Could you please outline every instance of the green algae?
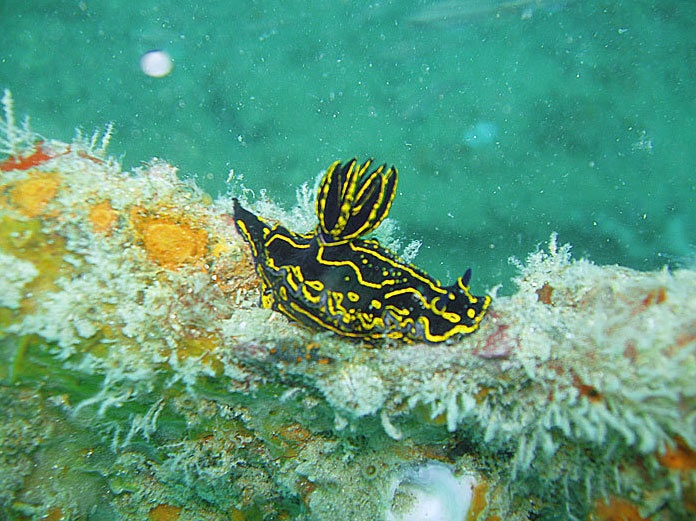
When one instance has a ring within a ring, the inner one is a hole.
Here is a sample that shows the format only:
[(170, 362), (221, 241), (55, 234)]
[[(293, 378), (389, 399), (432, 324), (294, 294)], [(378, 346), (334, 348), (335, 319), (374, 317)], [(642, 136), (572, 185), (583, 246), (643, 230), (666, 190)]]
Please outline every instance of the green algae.
[[(475, 335), (438, 345), (388, 343), (375, 350), (330, 334), (302, 328), (259, 306), (253, 271), (229, 216), (230, 200), (223, 197), (211, 204), (193, 185), (179, 180), (173, 167), (157, 161), (126, 176), (112, 160), (94, 158), (88, 144), (54, 144), (61, 152), (35, 168), (59, 172), (64, 182), (47, 213), (13, 223), (15, 234), (5, 232), (0, 255), (25, 270), (26, 276), (4, 276), (1, 281), (13, 296), (3, 301), (0, 377), (0, 406), (3, 413), (0, 510), (9, 519), (73, 518), (146, 519), (165, 514), (177, 519), (287, 519), (327, 521), (344, 514), (355, 521), (383, 519), (392, 508), (390, 490), (409, 470), (439, 462), (476, 483), (480, 499), (479, 519), (573, 519), (599, 516), (598, 502), (609, 497), (656, 521), (689, 518), (696, 474), (688, 463), (696, 445), (693, 418), (696, 401), (695, 273), (687, 270), (647, 273), (571, 259), (569, 246), (555, 240), (517, 264), (516, 293), (494, 299), (494, 308)], [(211, 243), (227, 245), (201, 252), (202, 258), (181, 266), (157, 262), (133, 232), (132, 215), (155, 215), (164, 207), (206, 231)], [(109, 234), (95, 233), (88, 219), (95, 184), (108, 193), (119, 216)], [(13, 171), (0, 178), (4, 187), (24, 174)], [(1, 207), (0, 218), (8, 219), (14, 208)]]

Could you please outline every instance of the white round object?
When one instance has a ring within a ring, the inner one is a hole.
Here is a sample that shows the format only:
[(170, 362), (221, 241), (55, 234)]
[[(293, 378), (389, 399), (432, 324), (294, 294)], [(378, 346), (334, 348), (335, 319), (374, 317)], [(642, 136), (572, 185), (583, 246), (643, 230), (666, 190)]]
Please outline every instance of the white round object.
[(386, 517), (387, 521), (464, 521), (471, 506), (476, 480), (474, 476), (466, 474), (458, 476), (454, 475), (449, 467), (436, 461), (429, 461), (415, 467), (407, 468), (393, 476), (389, 487), (388, 506)]
[(158, 50), (152, 50), (145, 53), (141, 56), (140, 63), (141, 70), (150, 77), (159, 78), (166, 76), (173, 70), (173, 61), (169, 54), (164, 51)]

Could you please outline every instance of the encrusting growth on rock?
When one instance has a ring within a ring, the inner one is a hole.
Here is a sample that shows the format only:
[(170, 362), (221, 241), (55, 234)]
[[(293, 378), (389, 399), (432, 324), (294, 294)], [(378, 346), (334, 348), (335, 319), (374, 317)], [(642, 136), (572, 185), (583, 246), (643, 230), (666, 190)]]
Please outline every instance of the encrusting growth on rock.
[[(512, 296), (497, 296), (476, 332), (436, 344), (392, 342), (383, 349), (370, 349), (333, 333), (300, 327), (280, 313), (259, 306), (259, 277), (247, 244), (235, 228), (233, 197), (250, 210), (282, 225), (285, 213), (270, 201), (249, 202), (242, 190), (212, 201), (191, 182), (179, 179), (173, 167), (157, 160), (127, 173), (105, 151), (111, 131), (66, 143), (36, 139), (27, 125), (17, 128), (7, 91), (0, 131), (0, 298), (0, 511), (12, 519), (104, 518), (137, 519), (280, 519), (334, 521), (337, 513), (350, 520), (409, 519), (431, 506), (468, 520), (687, 520), (696, 516), (696, 378), (696, 273), (689, 270), (643, 272), (571, 259), (569, 246), (552, 237), (547, 247), (516, 263), (519, 273)], [(294, 211), (306, 223), (315, 222), (303, 188)]]

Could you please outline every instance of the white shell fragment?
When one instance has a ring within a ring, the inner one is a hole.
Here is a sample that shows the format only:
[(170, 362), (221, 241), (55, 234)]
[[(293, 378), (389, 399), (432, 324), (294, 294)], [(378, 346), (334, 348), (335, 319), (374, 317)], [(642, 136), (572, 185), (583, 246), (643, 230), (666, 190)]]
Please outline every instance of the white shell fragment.
[(474, 477), (466, 474), (459, 476), (455, 476), (447, 465), (434, 461), (430, 461), (416, 467), (410, 467), (399, 473), (391, 481), (389, 491), (389, 506), (386, 517), (387, 521), (464, 521), (471, 506), (476, 481)]

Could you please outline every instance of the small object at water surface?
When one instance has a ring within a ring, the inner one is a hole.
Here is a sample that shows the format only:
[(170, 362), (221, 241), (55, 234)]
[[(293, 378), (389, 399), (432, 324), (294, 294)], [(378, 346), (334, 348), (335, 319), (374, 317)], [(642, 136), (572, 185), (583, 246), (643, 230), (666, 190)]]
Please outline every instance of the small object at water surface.
[(173, 61), (169, 54), (161, 50), (152, 50), (143, 54), (140, 59), (140, 66), (142, 71), (148, 76), (155, 78), (161, 78), (170, 74), (173, 69)]
[(262, 282), (261, 305), (279, 311), (292, 319), (310, 326), (327, 329), (341, 335), (373, 342), (386, 338), (410, 341), (442, 342), (458, 334), (467, 334), (476, 330), (491, 301), (490, 296), (474, 296), (469, 292), (470, 269), (453, 284), (445, 287), (418, 268), (405, 262), (374, 240), (360, 238), (376, 229), (387, 215), (396, 192), (398, 170), (381, 165), (368, 174), (372, 159), (360, 165), (354, 159), (345, 164), (336, 161), (328, 169), (318, 189), (316, 208), (319, 224), (315, 230), (306, 234), (295, 233), (278, 224), (272, 225), (242, 207), (238, 200), (234, 199), (234, 218), (237, 228), (250, 246), (257, 272)]

